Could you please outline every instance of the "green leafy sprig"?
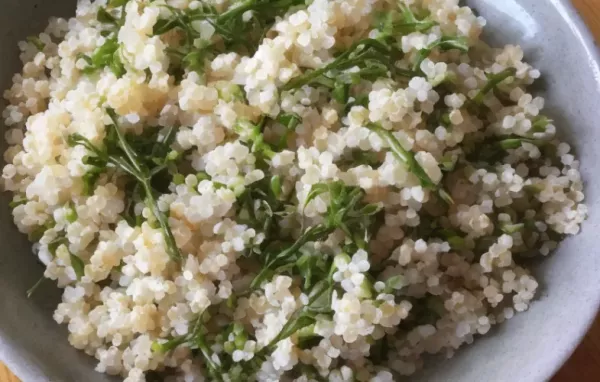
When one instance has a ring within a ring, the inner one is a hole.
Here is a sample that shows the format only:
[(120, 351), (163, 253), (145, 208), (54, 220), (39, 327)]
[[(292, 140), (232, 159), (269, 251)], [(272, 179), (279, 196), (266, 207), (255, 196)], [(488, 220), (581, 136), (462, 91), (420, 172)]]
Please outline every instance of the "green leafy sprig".
[(119, 127), (115, 111), (107, 108), (107, 113), (113, 122), (108, 127), (109, 131), (103, 148), (97, 147), (86, 138), (79, 134), (74, 134), (69, 137), (70, 146), (83, 145), (92, 155), (85, 158), (85, 163), (96, 168), (92, 172), (95, 176), (110, 166), (114, 167), (128, 174), (137, 182), (139, 187), (143, 191), (145, 204), (152, 212), (161, 228), (164, 237), (167, 252), (173, 260), (180, 261), (182, 257), (170, 228), (166, 214), (160, 210), (154, 190), (151, 184), (152, 176), (158, 173), (156, 169), (150, 170), (143, 160), (133, 148)]
[(481, 106), (485, 100), (485, 96), (499, 86), (503, 82), (509, 78), (515, 77), (516, 73), (516, 68), (508, 68), (496, 74), (488, 75), (488, 81), (484, 87), (476, 93), (472, 100), (475, 106)]
[[(203, 3), (200, 8), (183, 10), (168, 6), (164, 6), (170, 11), (169, 17), (158, 21), (154, 28), (154, 35), (161, 35), (175, 29), (183, 31), (184, 37), (181, 45), (170, 49), (171, 56), (181, 63), (182, 69), (203, 72), (206, 60), (221, 52), (243, 48), (245, 53), (252, 54), (276, 18), (288, 11), (291, 7), (304, 4), (304, 0), (246, 0), (241, 2), (235, 3), (224, 12), (220, 13), (211, 5)], [(212, 38), (204, 39), (200, 32), (193, 27), (193, 23), (199, 21), (207, 21), (214, 29), (214, 34), (219, 37), (221, 41)], [(250, 19), (245, 19), (246, 15), (251, 15)]]
[[(385, 43), (376, 39), (367, 38), (360, 41), (355, 44), (349, 49), (343, 52), (330, 63), (319, 69), (307, 72), (293, 79), (282, 88), (284, 90), (291, 90), (300, 88), (305, 85), (314, 84), (324, 85), (333, 89), (336, 81), (329, 73), (334, 75), (348, 69), (358, 67), (362, 72), (359, 71), (355, 76), (361, 76), (367, 74), (369, 79), (382, 77), (385, 69), (385, 73), (389, 72), (394, 76), (399, 76), (409, 78), (413, 77), (413, 72), (396, 67), (393, 57), (393, 49)], [(350, 84), (351, 81), (344, 81)]]
[(357, 187), (348, 186), (339, 181), (326, 184), (317, 184), (312, 187), (305, 201), (305, 206), (321, 194), (328, 193), (330, 200), (324, 221), (308, 228), (291, 244), (282, 248), (278, 246), (271, 251), (267, 251), (263, 256), (263, 267), (259, 273), (252, 282), (251, 288), (256, 290), (272, 273), (280, 273), (292, 269), (301, 254), (300, 250), (308, 243), (322, 241), (337, 229), (342, 230), (351, 241), (359, 248), (366, 248), (371, 236), (370, 228), (374, 217), (380, 210), (381, 206), (374, 204), (363, 204), (364, 191)]
[(399, 11), (388, 11), (380, 15), (376, 24), (377, 28), (380, 32), (378, 39), (397, 38), (415, 32), (425, 32), (437, 25), (437, 22), (427, 18), (419, 19), (417, 17), (410, 7), (406, 5), (402, 2), (398, 0)]
[(387, 130), (376, 124), (371, 123), (367, 127), (382, 138), (387, 143), (390, 148), (390, 150), (397, 159), (406, 166), (409, 171), (418, 178), (421, 184), (424, 188), (436, 191), (441, 198), (448, 204), (452, 204), (454, 203), (450, 195), (443, 187), (436, 185), (416, 159), (413, 153), (403, 148), (392, 132)]
[(95, 51), (91, 56), (83, 55), (79, 55), (78, 58), (82, 59), (87, 63), (86, 67), (82, 69), (82, 73), (89, 75), (97, 72), (107, 67), (119, 78), (123, 76), (126, 72), (121, 56), (119, 43), (117, 37), (106, 39), (106, 42)]
[(413, 65), (413, 71), (420, 72), (420, 67), (423, 61), (431, 54), (434, 49), (439, 49), (442, 51), (457, 50), (465, 53), (469, 51), (469, 47), (468, 42), (465, 38), (459, 37), (445, 36), (431, 43), (426, 47), (420, 50), (419, 51), (414, 64)]

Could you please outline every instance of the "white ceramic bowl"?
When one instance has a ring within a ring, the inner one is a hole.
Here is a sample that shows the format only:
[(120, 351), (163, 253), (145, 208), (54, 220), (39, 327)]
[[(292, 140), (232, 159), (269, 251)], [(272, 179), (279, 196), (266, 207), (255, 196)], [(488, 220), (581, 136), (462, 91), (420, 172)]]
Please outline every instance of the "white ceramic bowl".
[[(472, 0), (466, 2), (488, 19), (487, 38), (494, 43), (519, 43), (524, 47), (527, 60), (542, 70), (543, 78), (539, 90), (546, 97), (548, 114), (555, 120), (558, 128), (575, 147), (583, 164), (582, 169), (586, 182), (587, 202), (591, 216), (579, 236), (566, 240), (557, 252), (535, 267), (535, 272), (542, 285), (538, 300), (528, 312), (495, 329), (491, 335), (478, 339), (474, 345), (460, 351), (454, 359), (434, 362), (418, 379), (425, 381), (497, 382), (540, 382), (549, 379), (570, 355), (594, 319), (600, 300), (600, 257), (596, 230), (600, 222), (600, 207), (597, 196), (600, 191), (600, 175), (595, 167), (599, 162), (600, 144), (600, 75), (599, 60), (593, 40), (568, 0)], [(0, 320), (0, 357), (24, 382), (53, 381), (93, 382), (108, 381), (112, 379), (93, 371), (94, 360), (69, 346), (65, 329), (54, 322), (51, 315), (60, 295), (49, 282), (29, 300), (24, 293), (41, 275), (42, 269), (31, 252), (31, 246), (13, 225), (7, 195), (3, 195), (0, 202), (0, 300), (3, 304)], [(0, 0), (0, 51), (4, 56), (0, 63), (0, 89), (8, 88), (12, 74), (20, 70), (16, 45), (18, 40), (41, 30), (49, 16), (67, 16), (74, 12), (76, 0)]]

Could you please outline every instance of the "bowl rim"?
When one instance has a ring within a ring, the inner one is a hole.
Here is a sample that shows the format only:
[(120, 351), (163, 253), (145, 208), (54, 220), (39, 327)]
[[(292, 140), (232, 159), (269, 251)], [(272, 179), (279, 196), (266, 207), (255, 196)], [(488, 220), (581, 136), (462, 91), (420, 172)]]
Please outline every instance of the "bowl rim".
[[(588, 67), (594, 72), (594, 81), (600, 86), (600, 44), (600, 35), (598, 42), (594, 35), (578, 9), (574, 5), (572, 0), (550, 0), (550, 2), (565, 21), (585, 50)], [(561, 362), (556, 363), (539, 374), (540, 380), (549, 381), (553, 378), (560, 369), (564, 366), (580, 345), (595, 322), (600, 312), (600, 288), (595, 293), (595, 302), (590, 302), (587, 312), (580, 322), (582, 323), (576, 331), (577, 333), (569, 344), (561, 352)]]
[[(549, 4), (553, 5), (575, 35), (578, 43), (582, 45), (585, 50), (587, 62), (590, 68), (594, 73), (594, 79), (600, 87), (600, 47), (594, 35), (580, 13), (571, 0), (549, 0)], [(0, 335), (0, 358), (5, 365), (12, 373), (23, 381), (38, 381), (47, 378), (44, 374), (44, 368), (34, 362), (20, 349), (15, 350), (7, 340)], [(562, 368), (581, 343), (594, 323), (600, 311), (600, 289), (597, 290), (595, 298), (595, 302), (591, 302), (585, 315), (579, 322), (583, 323), (577, 328), (577, 333), (568, 344), (561, 351), (560, 362), (555, 363), (539, 374), (540, 381), (548, 381)]]

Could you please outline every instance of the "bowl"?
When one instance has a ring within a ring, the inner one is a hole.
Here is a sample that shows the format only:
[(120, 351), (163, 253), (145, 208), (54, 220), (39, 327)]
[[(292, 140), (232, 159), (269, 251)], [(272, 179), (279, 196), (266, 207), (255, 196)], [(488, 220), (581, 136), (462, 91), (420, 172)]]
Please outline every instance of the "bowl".
[[(496, 328), (492, 335), (478, 339), (475, 344), (459, 351), (452, 360), (435, 360), (415, 379), (425, 381), (499, 382), (518, 381), (536, 382), (548, 380), (571, 354), (593, 321), (600, 302), (600, 286), (597, 281), (600, 273), (600, 257), (596, 233), (600, 223), (599, 205), (600, 175), (595, 174), (594, 167), (599, 161), (600, 126), (598, 126), (600, 90), (600, 60), (591, 36), (568, 0), (472, 0), (466, 2), (488, 20), (487, 40), (493, 44), (518, 43), (523, 46), (528, 61), (541, 70), (543, 78), (537, 90), (547, 98), (546, 110), (564, 136), (576, 149), (581, 160), (590, 216), (580, 235), (564, 241), (556, 253), (534, 266), (534, 272), (542, 284), (541, 292), (529, 311)], [(0, 299), (4, 307), (0, 320), (0, 358), (24, 381), (81, 381), (98, 382), (115, 380), (110, 377), (94, 372), (94, 359), (68, 345), (66, 329), (53, 322), (52, 314), (61, 293), (48, 281), (29, 300), (25, 293), (41, 276), (43, 269), (31, 252), (31, 243), (13, 226), (8, 194), (0, 196)], [(29, 35), (41, 31), (50, 16), (68, 16), (74, 12), (76, 0), (0, 0), (0, 51), (6, 56), (0, 62), (0, 88), (5, 89), (10, 85), (11, 76), (20, 69), (17, 42)], [(3, 152), (6, 146), (3, 139), (0, 147)]]

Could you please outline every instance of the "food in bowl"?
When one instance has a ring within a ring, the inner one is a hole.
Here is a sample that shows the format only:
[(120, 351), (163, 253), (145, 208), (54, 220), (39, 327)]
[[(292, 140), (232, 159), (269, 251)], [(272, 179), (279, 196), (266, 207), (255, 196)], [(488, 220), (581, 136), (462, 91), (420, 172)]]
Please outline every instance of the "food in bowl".
[(577, 234), (587, 214), (578, 162), (567, 144), (557, 139), (553, 121), (542, 113), (544, 101), (526, 90), (541, 73), (524, 62), (519, 46), (492, 49), (479, 39), (486, 21), (455, 1), (312, 0), (252, 0), (229, 2), (111, 0), (79, 3), (75, 19), (53, 19), (45, 32), (20, 44), (23, 69), (5, 95), (10, 104), (4, 112), (9, 148), (5, 153), (4, 188), (14, 194), (12, 205), (15, 224), (35, 242), (34, 251), (46, 267), (43, 279), (53, 279), (65, 292), (53, 318), (68, 325), (70, 344), (99, 359), (97, 371), (123, 376), (128, 382), (150, 379), (152, 375), (179, 380), (334, 380), (388, 381), (419, 371), (427, 354), (452, 355), (458, 348), (529, 307), (539, 285), (528, 269), (530, 258), (547, 256), (565, 235)]

